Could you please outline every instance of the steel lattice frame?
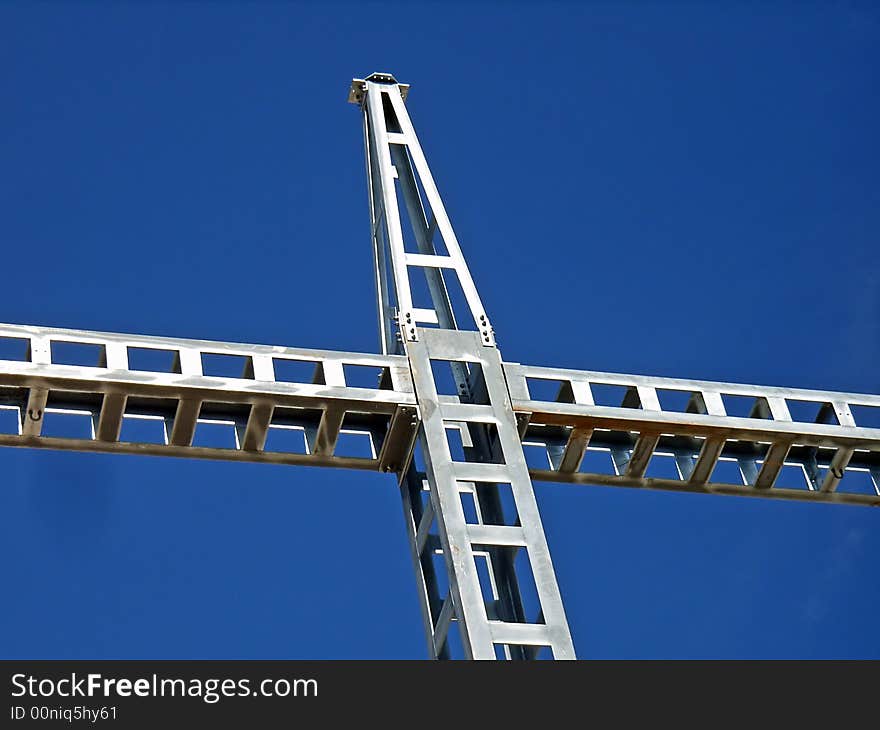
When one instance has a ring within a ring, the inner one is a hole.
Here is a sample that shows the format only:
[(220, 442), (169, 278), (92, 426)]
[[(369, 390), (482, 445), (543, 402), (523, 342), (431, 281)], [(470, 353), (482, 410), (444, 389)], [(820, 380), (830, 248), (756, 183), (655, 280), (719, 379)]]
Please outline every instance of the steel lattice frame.
[[(430, 655), (437, 658), (527, 659), (550, 653), (557, 660), (576, 657), (530, 479), (880, 506), (880, 427), (880, 396), (557, 369), (503, 362), (489, 321), (444, 208), (404, 103), (408, 88), (386, 73), (353, 80), (349, 97), (363, 112), (374, 260), (382, 354), (376, 355), (0, 324), (0, 412), (15, 413), (14, 425), (0, 432), (0, 445), (342, 467), (395, 473), (400, 484)], [(194, 446), (195, 430), (203, 423), (224, 424), (235, 434), (229, 448)], [(81, 436), (60, 438), (44, 433), (44, 422), (60, 416), (82, 420)], [(220, 354), (239, 360), (240, 377), (221, 377), (203, 372), (206, 359)], [(338, 435), (351, 432), (369, 439), (370, 456), (337, 455)], [(149, 442), (121, 439), (124, 423), (154, 421), (160, 435)], [(93, 354), (90, 362), (65, 363), (61, 343), (75, 343)], [(377, 376), (372, 388), (348, 383), (351, 368), (372, 368)], [(167, 352), (169, 366), (144, 365), (135, 354)], [(293, 433), (300, 446), (273, 447), (269, 435)], [(784, 470), (796, 470), (798, 484), (779, 486)], [(748, 401), (750, 409), (736, 414), (728, 407), (733, 400)], [(540, 450), (541, 460), (526, 462), (525, 449)], [(650, 465), (666, 463), (662, 477), (650, 474)], [(460, 642), (450, 641), (452, 624), (458, 626)]]

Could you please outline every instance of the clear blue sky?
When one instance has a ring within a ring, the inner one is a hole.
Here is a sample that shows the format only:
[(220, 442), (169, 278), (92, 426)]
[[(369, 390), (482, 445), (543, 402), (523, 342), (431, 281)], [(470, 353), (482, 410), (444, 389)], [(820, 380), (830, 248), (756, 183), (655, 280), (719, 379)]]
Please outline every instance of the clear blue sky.
[[(351, 77), (386, 69), (413, 86), (408, 105), (506, 358), (533, 364), (880, 393), (880, 216), (879, 12), (867, 3), (390, 4), (68, 3), (5, 2), (0, 7), (0, 229), (3, 251), (0, 321), (360, 351), (377, 351), (360, 116), (345, 100)], [(0, 449), (0, 577), (0, 656), (11, 658), (418, 658), (426, 655), (399, 498), (392, 477), (360, 472)], [(536, 487), (577, 650), (582, 657), (880, 657), (880, 631), (872, 615), (880, 600), (880, 510), (540, 484)]]

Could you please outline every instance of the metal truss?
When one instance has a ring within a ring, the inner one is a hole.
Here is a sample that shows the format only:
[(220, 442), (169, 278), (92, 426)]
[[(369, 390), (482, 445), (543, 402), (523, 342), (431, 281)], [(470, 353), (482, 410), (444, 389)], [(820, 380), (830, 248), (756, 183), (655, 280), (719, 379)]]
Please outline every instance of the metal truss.
[[(407, 359), (399, 357), (97, 332), (0, 324), (0, 412), (14, 416), (0, 422), (0, 445), (343, 467), (398, 472), (409, 457), (418, 419)], [(338, 452), (339, 436), (346, 433), (364, 436), (369, 448), (349, 457)]]
[[(363, 113), (378, 310), (383, 352), (407, 355), (421, 419), (419, 438), (425, 470), (412, 463), (402, 480), (402, 494), (430, 652), (435, 658), (530, 659), (544, 652), (559, 660), (576, 657), (525, 459), (492, 327), (468, 268), (404, 103), (408, 88), (386, 73), (352, 81), (349, 101), (359, 105)], [(460, 649), (450, 641), (450, 625), (457, 622)], [(451, 448), (449, 433), (458, 433), (461, 451)], [(442, 393), (443, 373), (452, 387)], [(432, 565), (439, 554), (444, 567)]]
[[(420, 418), (408, 360), (403, 357), (0, 324), (0, 416), (0, 445), (326, 466), (399, 473), (408, 465)], [(545, 481), (661, 489), (880, 506), (880, 396), (559, 369), (503, 363), (504, 375), (532, 478)], [(225, 428), (229, 437), (225, 446), (200, 446), (196, 434), (200, 424)], [(337, 448), (341, 432), (361, 436), (368, 447), (346, 456)], [(795, 468), (800, 488), (777, 484), (786, 466)], [(666, 462), (666, 476), (650, 476), (653, 460)], [(437, 395), (440, 406), (462, 402), (461, 395)], [(238, 371), (236, 375), (216, 376), (216, 370)], [(605, 457), (605, 465), (588, 458), (594, 454)]]
[[(573, 659), (575, 655), (531, 480), (751, 496), (880, 506), (880, 396), (557, 369), (504, 362), (404, 103), (409, 87), (385, 73), (353, 80), (348, 100), (362, 109), (382, 355), (377, 355), (0, 324), (0, 445), (354, 468), (395, 473), (400, 487), (430, 654), (434, 658)], [(348, 436), (360, 439), (359, 449), (347, 449)]]
[[(880, 396), (559, 369), (507, 364), (505, 370), (525, 447), (541, 449), (530, 471), (539, 480), (857, 504), (880, 505)], [(551, 402), (536, 395), (549, 390), (556, 394)]]
[[(379, 321), (383, 353), (403, 353), (402, 341), (416, 341), (418, 326), (427, 325), (449, 330), (459, 329), (465, 318), (456, 319), (454, 301), (458, 296), (472, 328), (480, 332), (483, 345), (495, 345), (494, 333), (468, 268), (404, 103), (409, 85), (398, 84), (389, 74), (372, 74), (367, 80), (353, 79), (349, 101), (360, 105), (363, 111), (366, 156)], [(455, 370), (459, 386), (466, 386), (466, 375), (462, 369)]]
[[(423, 473), (416, 464), (403, 479), (403, 496), (421, 594), (425, 623), (432, 655), (445, 658), (452, 654), (447, 640), (451, 621), (458, 621), (464, 656), (475, 659), (534, 659), (544, 647), (555, 659), (574, 659), (575, 654), (505, 380), (503, 366), (497, 348), (484, 346), (481, 333), (424, 329), (418, 331), (418, 340), (407, 344), (422, 419), (420, 441), (425, 468)], [(438, 394), (439, 369), (457, 364), (469, 368), (468, 394)], [(445, 559), (446, 585), (438, 579), (438, 572), (422, 568), (438, 553)]]

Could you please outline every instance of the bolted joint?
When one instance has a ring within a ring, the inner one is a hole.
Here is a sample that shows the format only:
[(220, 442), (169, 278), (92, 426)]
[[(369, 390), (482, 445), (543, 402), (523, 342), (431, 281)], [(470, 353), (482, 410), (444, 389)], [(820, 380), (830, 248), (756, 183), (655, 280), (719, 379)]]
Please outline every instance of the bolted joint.
[(413, 342), (418, 341), (418, 337), (416, 321), (411, 311), (401, 311), (398, 315), (398, 323), (403, 340)]
[(478, 319), (478, 325), (482, 346), (492, 347), (496, 346), (494, 330), (485, 314), (481, 314)]

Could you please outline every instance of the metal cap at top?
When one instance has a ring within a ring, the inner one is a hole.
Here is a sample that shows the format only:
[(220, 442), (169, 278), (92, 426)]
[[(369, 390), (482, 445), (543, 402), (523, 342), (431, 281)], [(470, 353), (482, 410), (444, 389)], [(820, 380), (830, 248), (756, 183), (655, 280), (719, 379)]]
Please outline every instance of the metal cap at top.
[(379, 72), (375, 72), (363, 79), (354, 78), (352, 81), (347, 102), (359, 105), (363, 103), (367, 82), (386, 84), (396, 84), (399, 88), (403, 100), (406, 100), (410, 86), (409, 84), (402, 84), (398, 82), (392, 74)]

